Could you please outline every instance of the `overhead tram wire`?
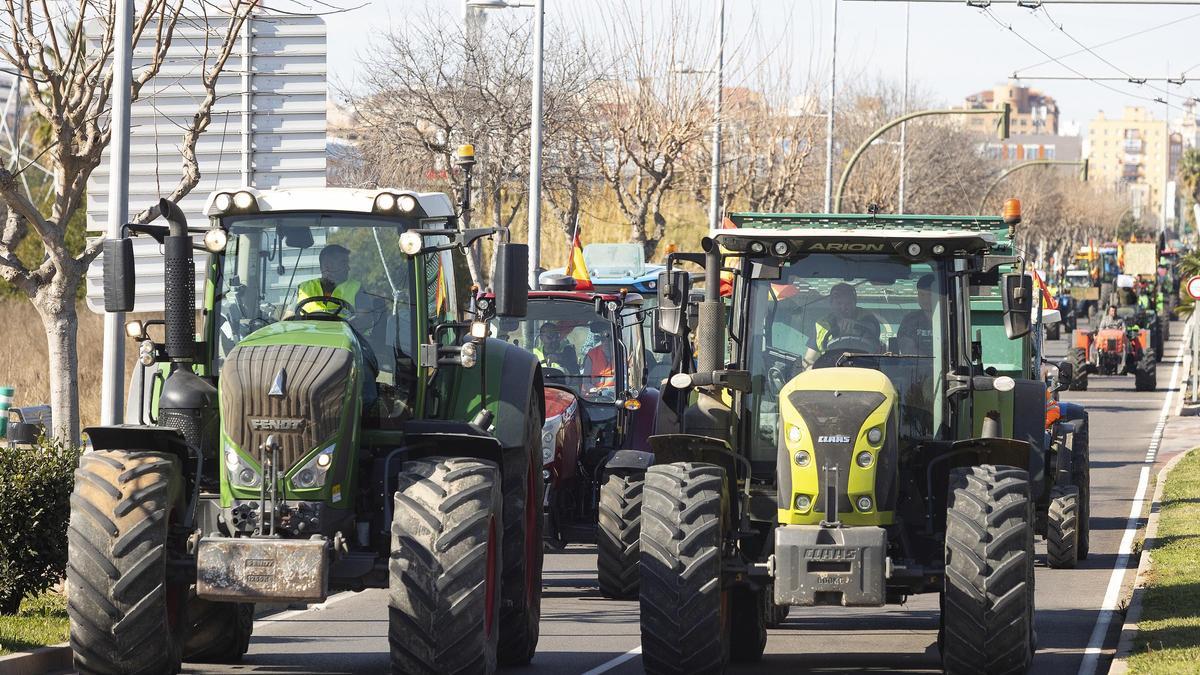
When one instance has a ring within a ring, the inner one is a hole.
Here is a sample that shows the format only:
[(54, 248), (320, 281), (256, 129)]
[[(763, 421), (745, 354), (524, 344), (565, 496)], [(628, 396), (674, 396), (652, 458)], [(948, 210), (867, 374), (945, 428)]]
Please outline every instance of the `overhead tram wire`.
[[(1165, 105), (1169, 108), (1174, 107), (1163, 98), (1145, 96), (1125, 91), (1088, 76), (1082, 72), (1058, 59), (1020, 33), (1010, 24), (1006, 24), (993, 14), (987, 4), (971, 3), (1001, 28), (1007, 30), (1023, 42), (1049, 59), (1083, 79), (1115, 93), (1128, 97), (1154, 103), (1160, 103)], [(938, 1), (936, 0), (918, 0), (922, 1)]]
[[(1030, 7), (1031, 11), (1041, 11), (1047, 21), (1066, 37), (1098, 60), (1124, 75), (1130, 83), (1140, 86), (1146, 86), (1166, 96), (1178, 95), (1168, 90), (1148, 84), (1154, 78), (1136, 78), (1127, 71), (1101, 55), (1083, 43), (1065, 29), (1064, 24), (1055, 20), (1049, 13), (1044, 1)], [(1183, 77), (1176, 82), (1168, 79), (1169, 83), (1183, 84)]]
[[(1091, 45), (1090, 49), (1098, 49), (1104, 47), (1168, 27), (1193, 19), (1200, 18), (1200, 13), (1195, 13), (1187, 16), (1119, 36), (1103, 42)], [(1034, 69), (1057, 61), (1052, 58), (1020, 68), (1016, 72)], [(1090, 48), (1084, 48), (1062, 55), (1057, 59), (1064, 59), (1084, 53)], [(1187, 69), (1183, 73), (1200, 67), (1200, 63)]]

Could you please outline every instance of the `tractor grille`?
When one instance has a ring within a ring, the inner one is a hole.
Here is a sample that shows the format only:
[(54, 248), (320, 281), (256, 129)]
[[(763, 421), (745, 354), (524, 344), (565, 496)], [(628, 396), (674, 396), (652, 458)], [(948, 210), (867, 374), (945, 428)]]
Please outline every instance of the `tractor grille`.
[[(824, 487), (824, 468), (837, 467), (839, 493), (838, 506), (839, 512), (846, 513), (852, 510), (847, 490), (849, 474), (856, 441), (867, 417), (887, 399), (881, 392), (852, 392), (825, 390), (801, 390), (790, 393), (787, 400), (801, 415), (814, 438), (814, 460), (822, 478), (820, 487)], [(822, 504), (823, 495), (819, 495), (816, 504)]]
[(1109, 339), (1107, 342), (1107, 351), (1118, 351), (1118, 341), (1115, 339)]
[[(261, 462), (263, 458), (259, 447), (270, 434), (276, 434), (281, 441), (280, 458), (283, 467), (289, 468), (302, 456), (335, 433), (341, 421), (347, 386), (352, 372), (353, 353), (345, 349), (296, 345), (273, 345), (269, 346), (234, 347), (221, 370), (221, 418), (224, 431), (234, 443)], [(281, 391), (271, 394), (278, 381), (282, 383)]]

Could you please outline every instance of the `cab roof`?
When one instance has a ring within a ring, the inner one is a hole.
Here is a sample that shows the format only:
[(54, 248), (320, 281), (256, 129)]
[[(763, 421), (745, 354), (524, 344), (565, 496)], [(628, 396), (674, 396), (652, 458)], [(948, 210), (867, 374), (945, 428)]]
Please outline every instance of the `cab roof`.
[(361, 213), (368, 214), (375, 213), (375, 200), (380, 194), (409, 195), (417, 199), (421, 218), (449, 218), (455, 215), (454, 207), (447, 194), (436, 192), (419, 192), (394, 188), (364, 189), (331, 187), (321, 188), (296, 188), (263, 190), (251, 187), (241, 187), (215, 191), (208, 196), (204, 209), (205, 216), (218, 216), (223, 214), (213, 205), (219, 194), (233, 195), (239, 192), (247, 192), (254, 195), (257, 205), (256, 213), (295, 211), (319, 211)]

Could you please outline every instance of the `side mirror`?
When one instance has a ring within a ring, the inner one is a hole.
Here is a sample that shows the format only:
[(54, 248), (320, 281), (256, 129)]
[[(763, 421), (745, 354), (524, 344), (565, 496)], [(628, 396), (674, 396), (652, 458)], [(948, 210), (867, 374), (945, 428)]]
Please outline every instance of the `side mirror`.
[(1067, 360), (1063, 360), (1057, 364), (1058, 376), (1055, 391), (1061, 391), (1067, 389), (1073, 381), (1074, 374), (1071, 362)]
[(496, 267), (494, 283), (496, 315), (500, 317), (521, 318), (526, 317), (528, 300), (528, 247), (524, 244), (500, 243), (496, 251)]
[(653, 309), (652, 326), (652, 340), (651, 349), (653, 353), (660, 354), (669, 354), (672, 350), (672, 344), (671, 335), (664, 331), (659, 324), (659, 308)]
[(659, 274), (658, 283), (658, 306), (655, 324), (667, 335), (680, 336), (685, 333), (685, 312), (690, 291), (690, 276), (682, 270), (667, 270)]
[(134, 308), (135, 286), (135, 276), (133, 242), (127, 238), (105, 240), (103, 247), (104, 306), (106, 312), (113, 313), (131, 312)]
[(1003, 292), (1002, 301), (1004, 317), (1004, 325), (1008, 339), (1015, 339), (1027, 335), (1031, 327), (1033, 302), (1034, 298), (1032, 278), (1023, 274), (1006, 274), (1003, 278)]

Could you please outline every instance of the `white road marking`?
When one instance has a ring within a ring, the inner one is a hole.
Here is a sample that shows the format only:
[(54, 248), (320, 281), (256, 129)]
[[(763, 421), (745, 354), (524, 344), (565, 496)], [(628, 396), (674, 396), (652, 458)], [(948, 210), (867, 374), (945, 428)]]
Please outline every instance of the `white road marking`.
[[(1110, 624), (1116, 614), (1116, 610), (1139, 522), (1147, 489), (1150, 470), (1156, 458), (1170, 411), (1184, 349), (1181, 345), (1174, 360), (1166, 395), (1144, 459), (1133, 501), (1101, 608), (1077, 675), (1092, 675), (1096, 673)], [(1189, 321), (1181, 344), (1188, 345), (1192, 325)]]
[(278, 622), (284, 621), (306, 613), (312, 611), (318, 611), (323, 610), (336, 603), (354, 596), (357, 593), (353, 591), (343, 591), (327, 598), (325, 602), (311, 605), (304, 609), (288, 610), (259, 619), (254, 622), (255, 628)]
[(583, 673), (583, 675), (599, 675), (633, 659), (640, 655), (642, 650), (641, 645), (594, 668)]

